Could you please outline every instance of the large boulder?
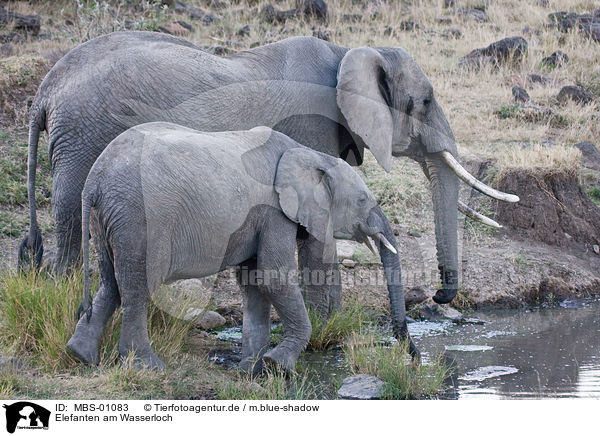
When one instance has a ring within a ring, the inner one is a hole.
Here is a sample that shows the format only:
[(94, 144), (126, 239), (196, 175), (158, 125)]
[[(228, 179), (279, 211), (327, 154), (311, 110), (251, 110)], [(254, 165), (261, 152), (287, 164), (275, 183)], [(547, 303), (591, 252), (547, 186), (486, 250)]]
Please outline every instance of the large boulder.
[(577, 86), (564, 86), (559, 92), (557, 96), (557, 100), (561, 103), (565, 103), (570, 100), (576, 103), (585, 105), (592, 102), (594, 98), (592, 94), (581, 87)]

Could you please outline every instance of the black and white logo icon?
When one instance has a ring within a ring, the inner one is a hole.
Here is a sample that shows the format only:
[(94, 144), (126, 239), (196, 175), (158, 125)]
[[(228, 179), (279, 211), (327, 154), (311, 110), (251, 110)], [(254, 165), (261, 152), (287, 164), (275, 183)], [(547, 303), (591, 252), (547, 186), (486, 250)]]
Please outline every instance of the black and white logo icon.
[(6, 429), (10, 434), (14, 433), (16, 429), (48, 429), (51, 412), (43, 407), (31, 402), (17, 402), (10, 405), (4, 405), (6, 416)]

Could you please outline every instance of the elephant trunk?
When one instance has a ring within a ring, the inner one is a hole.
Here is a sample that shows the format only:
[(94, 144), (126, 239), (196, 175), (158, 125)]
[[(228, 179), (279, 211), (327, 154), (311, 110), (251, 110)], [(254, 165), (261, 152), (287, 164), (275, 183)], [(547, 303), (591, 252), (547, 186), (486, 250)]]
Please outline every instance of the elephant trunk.
[[(376, 206), (371, 211), (369, 222), (369, 226), (377, 229), (377, 233), (381, 234), (382, 238), (377, 239), (378, 247), (386, 278), (390, 302), (390, 310), (392, 321), (392, 326), (394, 335), (397, 339), (408, 341), (409, 351), (413, 359), (420, 360), (420, 354), (417, 348), (411, 339), (407, 328), (405, 303), (401, 272), (401, 266), (399, 257), (397, 253), (397, 243), (391, 226), (380, 206)], [(386, 247), (383, 241), (384, 237), (394, 249), (393, 251)], [(372, 222), (378, 223), (375, 226), (371, 225)]]
[(457, 224), (457, 212), (459, 181), (452, 169), (444, 161), (440, 153), (425, 154), (425, 162), (430, 179), (434, 214), (438, 267), (441, 277), (442, 287), (432, 299), (439, 304), (445, 304), (451, 302), (458, 290), (458, 265)]

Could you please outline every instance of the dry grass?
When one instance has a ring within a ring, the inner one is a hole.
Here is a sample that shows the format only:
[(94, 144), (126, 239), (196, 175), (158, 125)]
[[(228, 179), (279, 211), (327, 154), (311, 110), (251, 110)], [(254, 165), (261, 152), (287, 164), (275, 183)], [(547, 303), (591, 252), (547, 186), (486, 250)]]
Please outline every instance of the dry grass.
[(535, 144), (527, 147), (506, 147), (497, 154), (497, 160), (496, 165), (498, 172), (496, 178), (501, 179), (508, 171), (515, 170), (527, 170), (539, 173), (556, 172), (564, 172), (573, 175), (577, 173), (581, 165), (581, 153), (579, 149), (571, 146), (554, 146), (552, 147)]

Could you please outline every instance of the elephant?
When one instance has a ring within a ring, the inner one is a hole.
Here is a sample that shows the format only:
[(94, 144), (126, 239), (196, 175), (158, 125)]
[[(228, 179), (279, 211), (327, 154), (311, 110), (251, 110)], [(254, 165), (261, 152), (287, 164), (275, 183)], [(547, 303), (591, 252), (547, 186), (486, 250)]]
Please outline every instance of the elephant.
[[(408, 156), (420, 163), (430, 181), (434, 211), (437, 254), (441, 285), (434, 298), (439, 304), (450, 303), (458, 288), (457, 208), (471, 216), (497, 226), (495, 222), (470, 209), (458, 201), (459, 179), (498, 199), (517, 202), (518, 197), (496, 191), (477, 180), (458, 163), (456, 142), (429, 80), (408, 52), (401, 48), (346, 48), (312, 37), (294, 37), (224, 57), (208, 54), (186, 40), (159, 33), (126, 31), (108, 34), (89, 41), (71, 50), (51, 69), (40, 86), (31, 107), (28, 156), (28, 184), (30, 228), (19, 249), (20, 264), (32, 257), (39, 265), (44, 251), (36, 215), (35, 184), (38, 138), (43, 129), (48, 132), (50, 161), (53, 172), (53, 211), (56, 227), (57, 251), (55, 270), (60, 273), (78, 261), (81, 243), (80, 197), (89, 169), (109, 142), (130, 127), (151, 121), (166, 121), (203, 131), (245, 130), (261, 125), (271, 127), (308, 147), (342, 159), (355, 166), (362, 163), (366, 147), (384, 169), (389, 170), (392, 156)], [(399, 259), (385, 250), (380, 255), (386, 275), (394, 334), (404, 338), (407, 334), (403, 291)], [(326, 314), (340, 306), (340, 286), (307, 286), (305, 302)], [(325, 268), (309, 250), (316, 245), (299, 240), (298, 244), (300, 269)], [(394, 234), (388, 222), (384, 235), (394, 245)], [(328, 269), (339, 272), (335, 261)]]
[[(84, 277), (84, 297), (76, 330), (68, 344), (68, 350), (85, 363), (98, 363), (98, 349), (106, 322), (120, 302), (123, 314), (119, 350), (122, 357), (134, 351), (136, 366), (156, 369), (165, 366), (151, 349), (147, 328), (147, 307), (150, 297), (160, 284), (180, 279), (206, 277), (230, 267), (246, 265), (258, 280), (239, 280), (245, 294), (242, 340), (242, 368), (249, 370), (262, 367), (260, 361), (292, 372), (298, 357), (310, 340), (311, 326), (298, 283), (295, 257), (297, 233), (301, 227), (326, 247), (321, 256), (332, 256), (333, 237), (367, 243), (374, 250), (372, 237), (378, 240), (380, 250), (397, 251), (384, 236), (384, 215), (360, 176), (344, 161), (303, 146), (292, 139), (267, 127), (257, 127), (248, 131), (202, 132), (165, 122), (152, 122), (133, 127), (110, 142), (90, 171), (82, 195), (82, 222)], [(90, 305), (89, 255), (89, 233), (90, 227), (98, 250), (103, 293)], [(270, 342), (270, 309), (272, 303), (284, 326), (283, 339), (276, 347), (266, 352)]]

